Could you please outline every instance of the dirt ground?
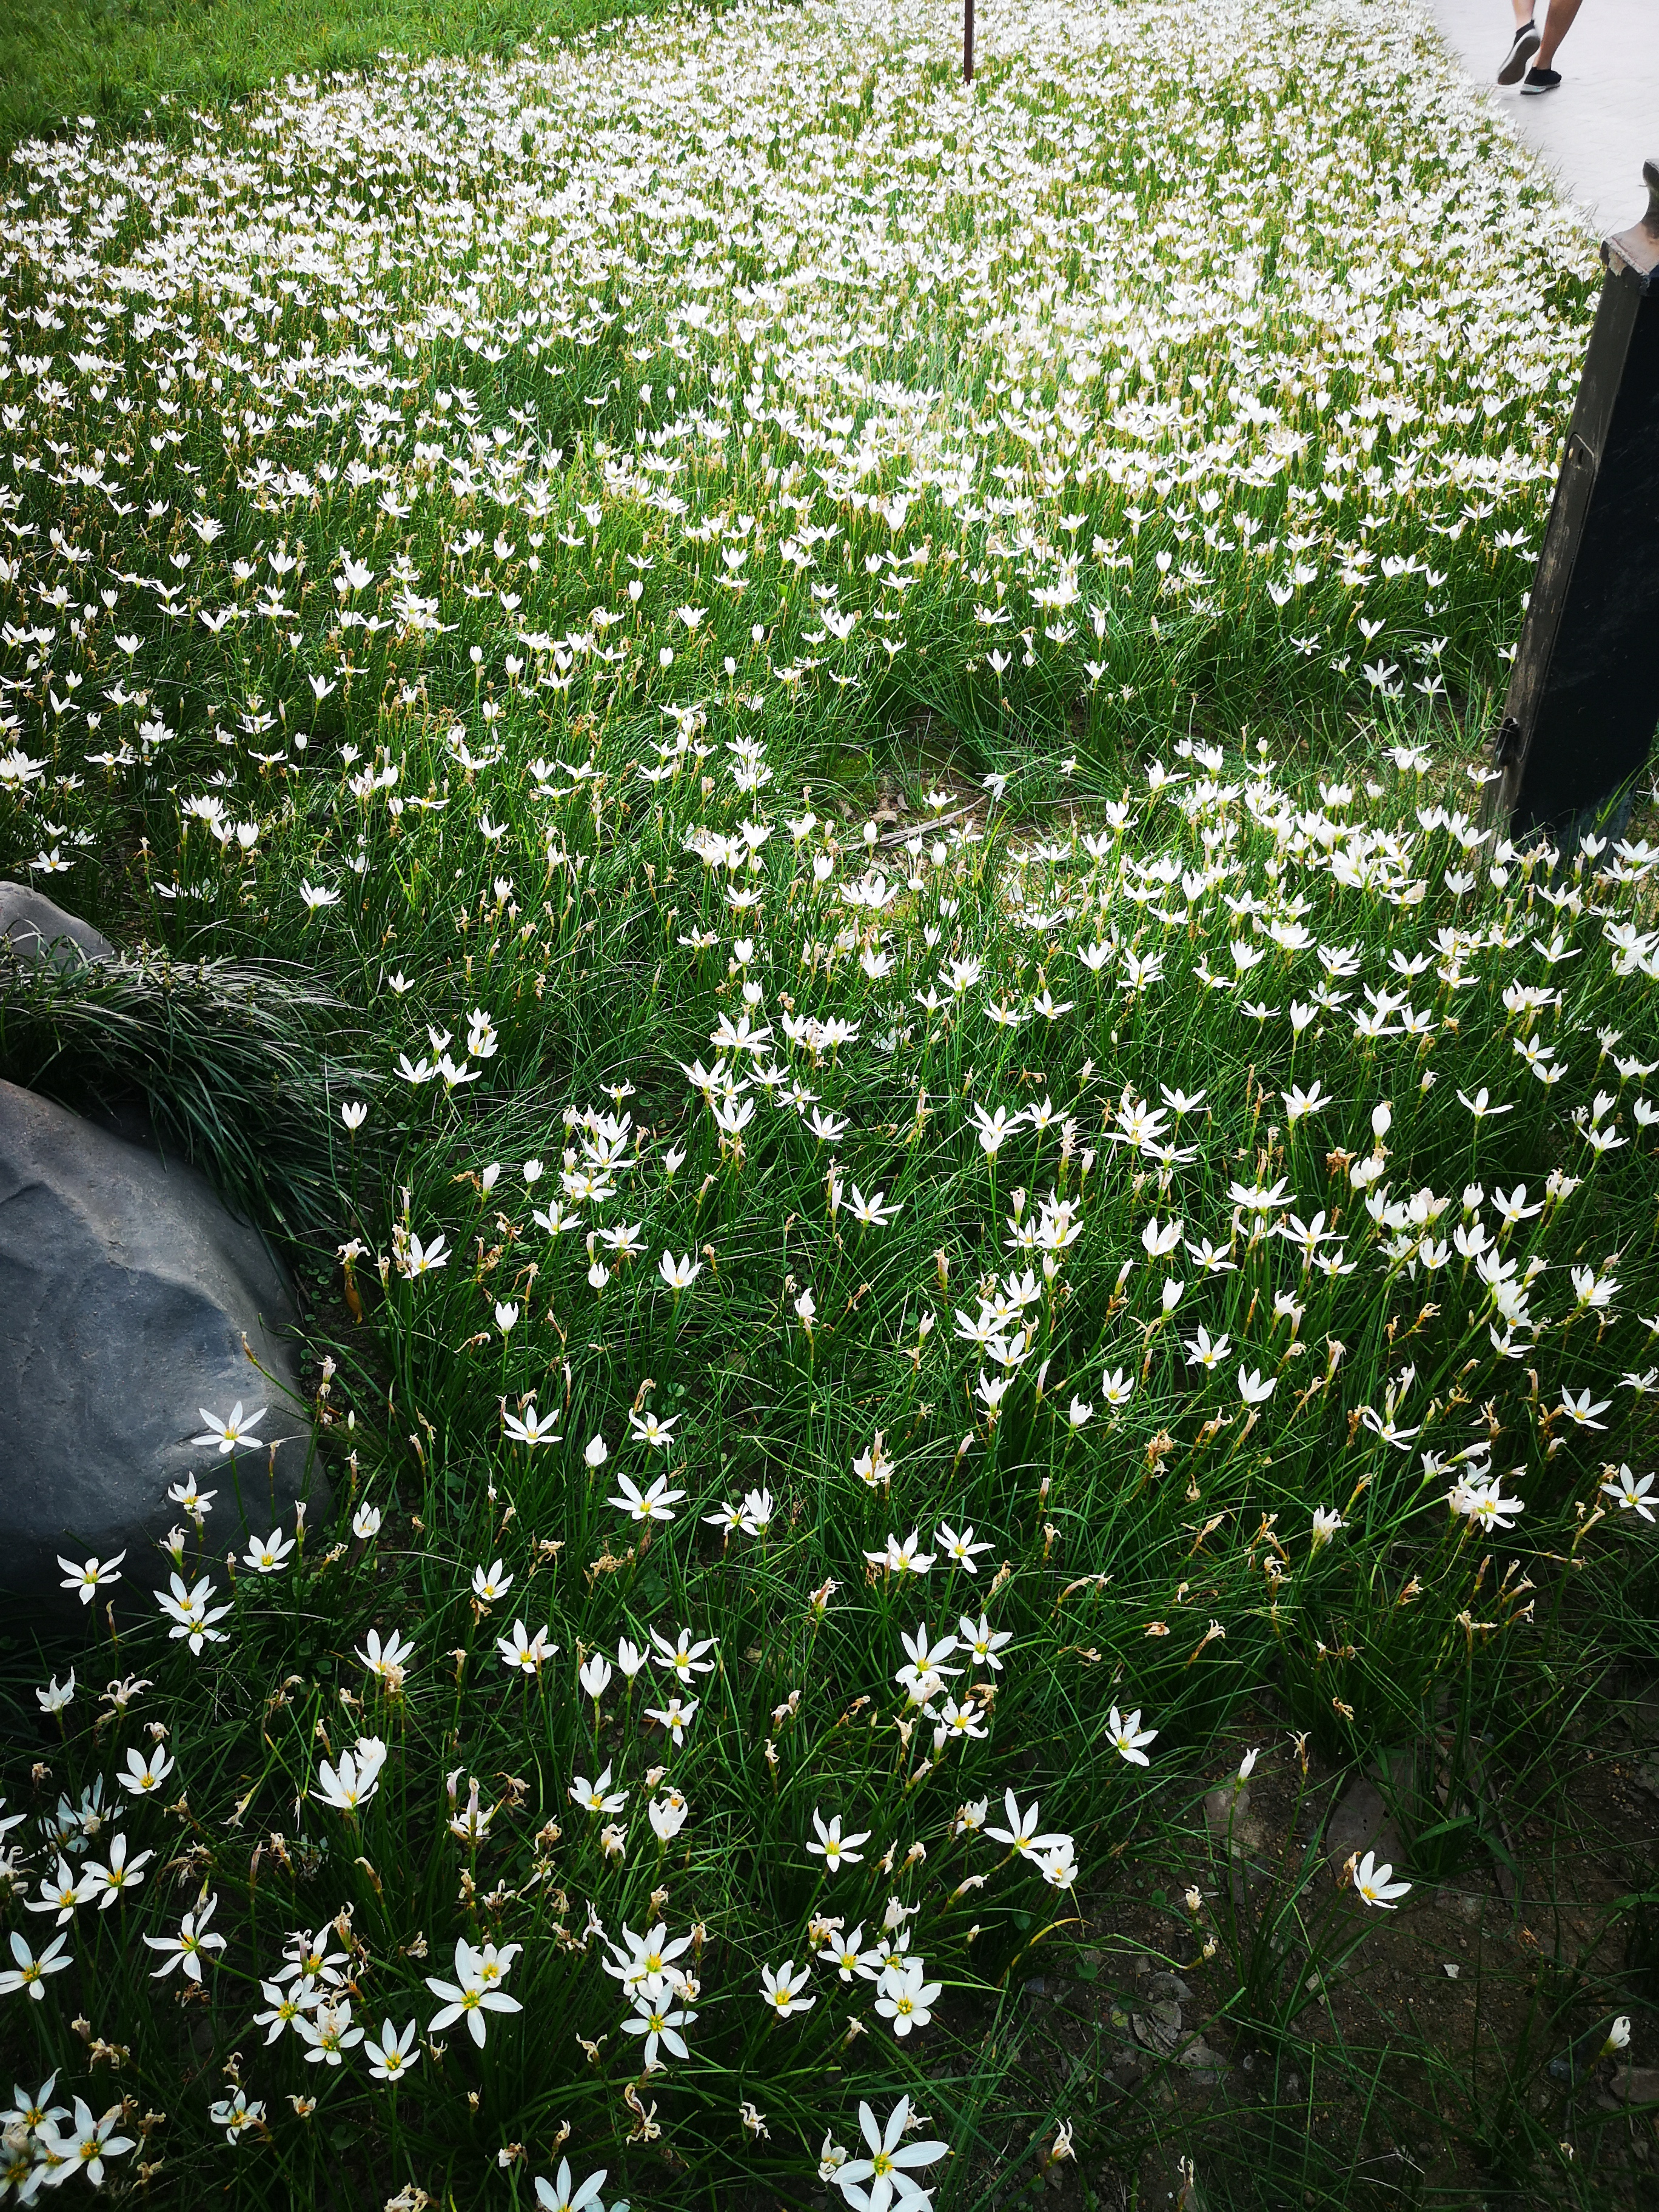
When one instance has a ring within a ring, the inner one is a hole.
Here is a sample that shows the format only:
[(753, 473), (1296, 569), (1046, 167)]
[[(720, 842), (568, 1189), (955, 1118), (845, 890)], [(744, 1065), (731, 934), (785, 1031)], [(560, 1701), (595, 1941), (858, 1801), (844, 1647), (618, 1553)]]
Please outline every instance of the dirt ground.
[[(1364, 1908), (1338, 1881), (1351, 1852), (1368, 1849), (1412, 1872), (1380, 1791), (1310, 1763), (1304, 1785), (1282, 1725), (1266, 1711), (1245, 1716), (1238, 1745), (1272, 1744), (1243, 1793), (1223, 1783), (1206, 1800), (1184, 1863), (1137, 1861), (1132, 1844), (1114, 1886), (1089, 1899), (1077, 1948), (1024, 1984), (1019, 2058), (1033, 2103), (1073, 2122), (1071, 2155), (1049, 2161), (1057, 2126), (1010, 2150), (1001, 2187), (988, 2168), (985, 2203), (1202, 2208), (1238, 2205), (1659, 2205), (1659, 1913), (1632, 1900), (1659, 1895), (1659, 1686), (1605, 1685), (1594, 1737), (1563, 1746), (1545, 1793), (1524, 1808), (1504, 1803), (1443, 1881), (1419, 1880), (1394, 1911)], [(1360, 1948), (1285, 2020), (1285, 1996), (1308, 1971), (1307, 1948), (1287, 1926), (1255, 2022), (1243, 2017), (1233, 1948), (1272, 1917), (1312, 1848), (1318, 1869), (1304, 1893), (1304, 1922), (1327, 1954), (1363, 1932)], [(1612, 2021), (1630, 2015), (1632, 2040), (1615, 2058), (1601, 2055)]]

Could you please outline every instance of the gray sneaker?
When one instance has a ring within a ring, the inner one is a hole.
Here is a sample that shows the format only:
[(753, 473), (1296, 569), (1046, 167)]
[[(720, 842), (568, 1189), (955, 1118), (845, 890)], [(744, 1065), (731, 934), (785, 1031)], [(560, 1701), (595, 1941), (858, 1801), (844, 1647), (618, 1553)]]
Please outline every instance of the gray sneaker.
[(1510, 86), (1520, 81), (1533, 54), (1538, 51), (1542, 41), (1534, 22), (1529, 21), (1517, 30), (1511, 47), (1498, 74), (1496, 82), (1501, 86)]

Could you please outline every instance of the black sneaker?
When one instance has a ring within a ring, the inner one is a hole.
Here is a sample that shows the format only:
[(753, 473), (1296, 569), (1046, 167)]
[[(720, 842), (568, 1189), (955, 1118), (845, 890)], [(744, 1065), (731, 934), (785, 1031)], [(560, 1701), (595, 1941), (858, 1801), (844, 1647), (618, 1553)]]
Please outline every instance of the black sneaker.
[(1516, 30), (1512, 46), (1497, 76), (1496, 82), (1503, 86), (1512, 86), (1521, 79), (1532, 56), (1540, 47), (1541, 40), (1534, 22), (1530, 21)]
[(1534, 68), (1528, 70), (1521, 88), (1523, 94), (1533, 94), (1547, 93), (1553, 90), (1560, 85), (1562, 79), (1560, 73), (1552, 69)]

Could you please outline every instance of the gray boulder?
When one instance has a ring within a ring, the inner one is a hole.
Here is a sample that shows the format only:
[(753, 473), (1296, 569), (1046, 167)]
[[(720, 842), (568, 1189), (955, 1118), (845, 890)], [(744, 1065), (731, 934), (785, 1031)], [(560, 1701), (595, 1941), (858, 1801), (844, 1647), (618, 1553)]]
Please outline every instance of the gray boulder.
[(89, 924), (66, 913), (42, 893), (12, 881), (0, 881), (0, 934), (15, 958), (31, 964), (46, 959), (59, 967), (84, 965), (116, 957), (114, 946)]
[[(292, 1534), (295, 1502), (309, 1492), (314, 1519), (326, 1504), (326, 1488), (313, 1462), (309, 1425), (298, 1403), (295, 1361), (280, 1334), (295, 1318), (287, 1285), (256, 1232), (234, 1218), (197, 1171), (113, 1136), (51, 1102), (0, 1080), (0, 1592), (33, 1620), (90, 1622), (77, 1597), (62, 1589), (58, 1554), (76, 1561), (127, 1553), (113, 1598), (129, 1616), (144, 1592), (165, 1584), (173, 1565), (157, 1541), (185, 1516), (167, 1492), (191, 1474), (218, 1496), (206, 1523), (205, 1552), (222, 1565), (226, 1550), (285, 1522)], [(223, 1423), (240, 1401), (246, 1419), (264, 1407), (250, 1443), (228, 1453), (191, 1441), (207, 1430), (203, 1410)], [(276, 1387), (251, 1364), (246, 1345)]]

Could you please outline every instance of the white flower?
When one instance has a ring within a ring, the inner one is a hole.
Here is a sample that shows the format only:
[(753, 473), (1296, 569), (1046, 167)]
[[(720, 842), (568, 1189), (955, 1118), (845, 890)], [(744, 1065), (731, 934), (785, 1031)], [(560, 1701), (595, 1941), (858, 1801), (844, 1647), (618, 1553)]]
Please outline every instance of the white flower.
[(1409, 1892), (1412, 1885), (1407, 1881), (1392, 1882), (1393, 1867), (1386, 1863), (1378, 1867), (1374, 1852), (1369, 1851), (1353, 1866), (1352, 1885), (1367, 1905), (1392, 1910), (1397, 1908), (1397, 1900)]
[(120, 2155), (134, 2148), (136, 2139), (115, 2136), (112, 2132), (125, 2109), (119, 2101), (97, 2119), (82, 2098), (76, 2097), (72, 2127), (67, 2131), (52, 2128), (44, 2139), (37, 2136), (37, 2142), (49, 2148), (55, 2165), (49, 2172), (48, 2186), (60, 2186), (69, 2173), (82, 2172), (94, 2191), (100, 2189), (106, 2178), (103, 2159)]
[(715, 1649), (716, 1638), (693, 1639), (690, 1631), (682, 1628), (672, 1641), (656, 1629), (650, 1632), (650, 1642), (654, 1648), (652, 1656), (655, 1662), (668, 1668), (684, 1683), (713, 1672), (716, 1662), (703, 1656)]
[(580, 2185), (574, 2184), (568, 2160), (562, 2160), (552, 2181), (538, 2177), (535, 2182), (536, 2199), (543, 2212), (604, 2212), (599, 2194), (609, 2169), (600, 2169), (586, 2176)]
[(1068, 1891), (1074, 1886), (1078, 1874), (1073, 1840), (1066, 1837), (1059, 1845), (1035, 1856), (1035, 1864), (1042, 1878), (1052, 1887), (1062, 1892)]
[(215, 1491), (199, 1490), (195, 1474), (191, 1474), (182, 1484), (169, 1485), (167, 1495), (170, 1501), (183, 1507), (200, 1528), (218, 1493)]
[(24, 1900), (27, 1909), (34, 1912), (55, 1912), (57, 1925), (63, 1926), (71, 1920), (77, 1907), (93, 1896), (93, 1887), (72, 1869), (60, 1851), (54, 1875), (50, 1877), (43, 1876), (40, 1898)]
[(263, 1575), (283, 1571), (295, 1547), (295, 1539), (284, 1537), (281, 1528), (276, 1528), (265, 1539), (254, 1539), (244, 1556), (244, 1563), (251, 1571)]
[(319, 1767), (320, 1786), (309, 1793), (326, 1805), (351, 1815), (372, 1799), (379, 1789), (379, 1778), (387, 1756), (387, 1746), (380, 1737), (359, 1737), (351, 1751), (342, 1753), (334, 1764), (325, 1761)]
[(248, 2100), (244, 2090), (238, 2089), (231, 2096), (216, 2102), (209, 2108), (209, 2118), (214, 2126), (225, 2128), (228, 2141), (234, 2144), (241, 2135), (249, 2130), (264, 2126), (266, 2108), (262, 2101)]
[(962, 1669), (943, 1666), (942, 1662), (957, 1650), (957, 1638), (947, 1635), (933, 1642), (925, 1621), (912, 1633), (901, 1632), (901, 1644), (907, 1656), (906, 1663), (896, 1671), (894, 1680), (908, 1692), (913, 1704), (925, 1706), (947, 1680), (958, 1675)]
[(125, 1549), (105, 1562), (95, 1557), (78, 1564), (63, 1556), (58, 1555), (58, 1564), (64, 1571), (64, 1589), (77, 1592), (83, 1606), (90, 1604), (97, 1590), (121, 1579), (119, 1568), (126, 1555)]
[(925, 1576), (934, 1565), (934, 1555), (921, 1553), (919, 1547), (919, 1530), (913, 1529), (907, 1539), (902, 1540), (893, 1533), (889, 1534), (884, 1547), (879, 1550), (865, 1552), (866, 1560), (872, 1567), (898, 1575)]
[(1654, 1505), (1659, 1502), (1650, 1498), (1656, 1476), (1650, 1473), (1637, 1481), (1627, 1465), (1621, 1464), (1615, 1477), (1603, 1481), (1600, 1486), (1602, 1493), (1613, 1498), (1621, 1510), (1634, 1510), (1643, 1520), (1651, 1523), (1655, 1519)]
[(739, 1524), (746, 1534), (757, 1537), (764, 1536), (769, 1529), (775, 1510), (775, 1502), (769, 1491), (764, 1488), (749, 1490), (745, 1494)]
[(817, 2002), (816, 1997), (800, 1996), (810, 1977), (810, 1966), (803, 1965), (797, 1973), (793, 1959), (775, 1971), (769, 1965), (762, 1967), (762, 1994), (766, 2002), (773, 2008), (780, 2019), (786, 2019), (811, 2008)]
[(686, 1801), (678, 1791), (671, 1790), (661, 1799), (651, 1801), (647, 1808), (650, 1825), (661, 1843), (666, 1844), (678, 1834), (688, 1816), (689, 1809)]
[(45, 1977), (64, 1970), (74, 1964), (73, 1958), (64, 1954), (67, 1936), (58, 1935), (36, 1956), (21, 1934), (14, 1930), (9, 1936), (9, 1947), (15, 1966), (0, 1972), (0, 1996), (25, 1990), (35, 2001), (43, 2000)]
[(1003, 1670), (1003, 1661), (996, 1655), (1013, 1640), (1012, 1632), (992, 1630), (987, 1616), (981, 1614), (976, 1624), (969, 1615), (963, 1615), (958, 1621), (957, 1648), (969, 1655), (974, 1664), (984, 1664), (998, 1674)]
[(808, 1853), (823, 1858), (826, 1873), (835, 1873), (842, 1864), (854, 1865), (861, 1863), (864, 1854), (856, 1847), (868, 1841), (870, 1832), (861, 1832), (844, 1836), (842, 1832), (842, 1815), (834, 1815), (826, 1827), (818, 1809), (815, 1808), (811, 1818), (818, 1840), (808, 1842), (805, 1847)]
[(972, 1526), (969, 1526), (959, 1534), (947, 1522), (939, 1526), (935, 1539), (941, 1555), (948, 1558), (952, 1565), (962, 1568), (971, 1576), (976, 1576), (975, 1555), (994, 1549), (993, 1544), (986, 1540), (975, 1541), (975, 1532)]
[(684, 1701), (676, 1694), (670, 1698), (665, 1708), (645, 1708), (645, 1716), (665, 1729), (677, 1747), (683, 1744), (685, 1732), (699, 1711), (698, 1700)]
[(672, 1415), (659, 1419), (653, 1412), (648, 1411), (642, 1415), (631, 1410), (628, 1417), (631, 1431), (636, 1438), (657, 1449), (669, 1449), (676, 1441), (672, 1432), (679, 1416)]
[(854, 1184), (848, 1206), (854, 1219), (864, 1226), (887, 1225), (902, 1208), (902, 1200), (886, 1202), (884, 1191), (877, 1191), (873, 1197), (866, 1200), (858, 1187)]
[(689, 1253), (678, 1259), (668, 1250), (665, 1250), (659, 1259), (659, 1272), (665, 1284), (677, 1294), (690, 1286), (702, 1271), (702, 1261), (694, 1261)]
[(927, 2201), (926, 2193), (909, 2177), (915, 2169), (933, 2164), (945, 2154), (949, 2146), (938, 2140), (904, 2141), (912, 2106), (908, 2096), (901, 2099), (882, 2127), (866, 2102), (859, 2106), (859, 2118), (867, 2154), (837, 2164), (830, 2179), (857, 2212), (889, 2212), (890, 2206), (907, 2207)]
[(1140, 1729), (1141, 1711), (1138, 1709), (1124, 1718), (1115, 1704), (1109, 1712), (1107, 1730), (1109, 1738), (1126, 1762), (1143, 1766), (1150, 1765), (1148, 1756), (1141, 1747), (1156, 1739), (1158, 1730)]
[(1577, 1394), (1563, 1389), (1561, 1412), (1579, 1425), (1597, 1431), (1604, 1431), (1607, 1425), (1596, 1417), (1609, 1409), (1611, 1400), (1594, 1401), (1592, 1391), (1587, 1389)]
[(1460, 1478), (1446, 1500), (1454, 1514), (1466, 1516), (1474, 1525), (1486, 1532), (1495, 1529), (1507, 1531), (1524, 1510), (1524, 1503), (1520, 1499), (1502, 1495), (1502, 1477), (1466, 1476)]
[(678, 2030), (696, 2021), (697, 2013), (684, 2007), (675, 2008), (673, 1982), (667, 1977), (653, 1973), (634, 1986), (631, 1992), (635, 2014), (623, 2022), (623, 2032), (642, 2035), (642, 2063), (648, 2072), (657, 2065), (659, 2047), (666, 2048), (672, 2057), (689, 2058), (689, 2050)]
[(510, 1669), (539, 1676), (541, 1668), (557, 1650), (559, 1646), (549, 1643), (550, 1629), (545, 1622), (533, 1637), (527, 1636), (524, 1622), (515, 1620), (510, 1635), (498, 1638), (498, 1653), (502, 1663)]
[(322, 2001), (324, 1993), (307, 1977), (286, 1990), (275, 1982), (264, 1981), (260, 1986), (270, 2008), (253, 2015), (253, 2026), (269, 2027), (266, 2047), (278, 2040), (284, 2030), (292, 2027), (297, 2035), (297, 2022), (303, 2014)]
[(428, 1975), (426, 1986), (445, 2002), (428, 2026), (428, 2038), (463, 2018), (472, 2039), (480, 2049), (486, 2044), (486, 2012), (511, 2013), (523, 2009), (519, 2002), (507, 1995), (499, 1984), (519, 1947), (512, 1944), (498, 1955), (491, 1944), (477, 1950), (462, 1938), (455, 1945), (455, 1981), (452, 1983)]
[(136, 1748), (129, 1747), (125, 1753), (125, 1771), (118, 1778), (123, 1788), (136, 1796), (147, 1795), (155, 1790), (173, 1770), (175, 1763), (160, 1743), (155, 1743), (147, 1757)]
[(528, 1401), (519, 1416), (503, 1413), (502, 1418), (504, 1432), (508, 1439), (531, 1448), (559, 1441), (558, 1424), (560, 1417), (557, 1409), (547, 1415), (539, 1414), (532, 1397)]
[(571, 1800), (586, 1810), (595, 1814), (607, 1814), (624, 1808), (629, 1794), (629, 1790), (611, 1791), (612, 1767), (608, 1764), (596, 1781), (591, 1783), (580, 1773), (575, 1776), (568, 1793)]
[(1212, 1340), (1206, 1328), (1200, 1327), (1193, 1339), (1185, 1340), (1188, 1364), (1198, 1364), (1207, 1371), (1212, 1370), (1226, 1357), (1231, 1346), (1231, 1338), (1224, 1333)]
[(504, 1561), (498, 1557), (487, 1569), (481, 1565), (474, 1569), (471, 1584), (472, 1592), (475, 1597), (484, 1602), (493, 1602), (504, 1595), (512, 1586), (514, 1577), (513, 1574), (504, 1571)]
[(384, 1641), (377, 1630), (368, 1631), (365, 1646), (354, 1654), (362, 1666), (393, 1692), (401, 1688), (414, 1648), (412, 1640), (403, 1638), (398, 1631), (391, 1631)]
[(39, 1704), (45, 1713), (61, 1712), (74, 1698), (76, 1683), (75, 1670), (70, 1668), (63, 1684), (54, 1676), (45, 1689), (36, 1688), (35, 1694)]
[(264, 1441), (253, 1436), (255, 1426), (264, 1418), (267, 1409), (262, 1407), (245, 1416), (243, 1404), (239, 1399), (224, 1421), (205, 1408), (198, 1409), (206, 1426), (204, 1432), (190, 1439), (193, 1445), (214, 1444), (222, 1455), (231, 1453), (240, 1444)]
[(1008, 1843), (1012, 1850), (1024, 1856), (1056, 1848), (1069, 1839), (1058, 1833), (1039, 1832), (1040, 1803), (1035, 1800), (1023, 1814), (1012, 1788), (1005, 1793), (1006, 1827), (983, 1829), (988, 1839)]
[(1503, 1115), (1514, 1110), (1512, 1104), (1492, 1104), (1490, 1091), (1482, 1085), (1473, 1100), (1462, 1089), (1458, 1090), (1456, 1095), (1459, 1100), (1476, 1120)]
[(364, 2031), (352, 2025), (350, 2000), (342, 1996), (325, 1999), (311, 2014), (301, 2013), (293, 2022), (296, 2035), (307, 2046), (305, 2055), (307, 2063), (340, 2066), (344, 2052), (364, 2041)]
[(1237, 1382), (1240, 1396), (1245, 1404), (1251, 1406), (1261, 1403), (1272, 1396), (1276, 1387), (1276, 1377), (1264, 1380), (1259, 1370), (1246, 1370), (1242, 1362), (1237, 1370)]
[(107, 1863), (87, 1862), (84, 1876), (89, 1895), (97, 1895), (100, 1910), (106, 1910), (128, 1891), (141, 1885), (144, 1878), (143, 1870), (154, 1856), (152, 1851), (143, 1851), (129, 1860), (127, 1836), (118, 1831), (112, 1840)]
[(152, 1978), (161, 1978), (170, 1974), (176, 1966), (182, 1966), (185, 1976), (197, 1983), (202, 1981), (205, 1954), (226, 1948), (226, 1937), (207, 1928), (216, 1905), (216, 1896), (209, 1895), (184, 1917), (177, 1936), (161, 1937), (148, 1935), (143, 1938), (147, 1946), (161, 1954), (161, 1963), (153, 1971)]
[(916, 2028), (928, 2025), (933, 2008), (942, 1992), (942, 1983), (927, 1983), (923, 1966), (918, 1962), (883, 1971), (875, 2006), (878, 2014), (890, 2020), (895, 2034), (902, 2039)]
[(156, 1593), (158, 1605), (174, 1625), (169, 1630), (169, 1640), (187, 1640), (192, 1654), (199, 1654), (204, 1642), (222, 1643), (227, 1641), (227, 1633), (211, 1626), (231, 1611), (228, 1603), (212, 1607), (209, 1601), (215, 1593), (211, 1581), (204, 1576), (188, 1589), (177, 1571), (169, 1577), (169, 1591)]
[(401, 2081), (420, 2057), (416, 2025), (412, 2018), (401, 2032), (396, 2031), (390, 2018), (386, 2018), (379, 2038), (365, 2039), (362, 2052), (368, 2063), (371, 2079), (393, 2084)]
[(441, 1233), (428, 1245), (417, 1236), (412, 1235), (409, 1237), (407, 1249), (399, 1261), (399, 1271), (406, 1279), (412, 1280), (423, 1274), (439, 1270), (447, 1266), (451, 1256), (445, 1236)]
[(677, 1516), (670, 1508), (686, 1496), (684, 1490), (670, 1487), (667, 1476), (659, 1476), (643, 1492), (627, 1474), (619, 1474), (617, 1478), (623, 1495), (610, 1497), (609, 1502), (636, 1522), (671, 1522)]

